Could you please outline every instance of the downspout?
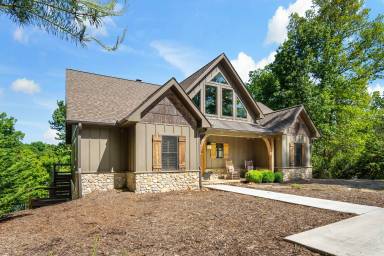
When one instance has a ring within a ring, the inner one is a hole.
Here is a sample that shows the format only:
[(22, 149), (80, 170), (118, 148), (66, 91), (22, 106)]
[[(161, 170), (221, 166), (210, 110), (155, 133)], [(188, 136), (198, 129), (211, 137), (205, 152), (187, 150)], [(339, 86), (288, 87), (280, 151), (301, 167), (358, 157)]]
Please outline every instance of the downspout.
[(81, 139), (82, 123), (79, 123), (78, 126), (77, 143), (78, 143), (77, 148), (77, 164), (78, 186), (78, 197), (82, 197), (82, 190), (81, 173)]

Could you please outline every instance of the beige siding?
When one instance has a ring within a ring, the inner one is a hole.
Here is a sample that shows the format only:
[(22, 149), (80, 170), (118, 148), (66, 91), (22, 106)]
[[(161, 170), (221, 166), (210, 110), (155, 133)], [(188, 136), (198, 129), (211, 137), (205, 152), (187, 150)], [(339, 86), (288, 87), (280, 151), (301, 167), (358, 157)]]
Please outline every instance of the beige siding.
[(170, 135), (179, 136), (181, 135), (186, 136), (186, 166), (187, 170), (198, 170), (199, 166), (198, 158), (199, 138), (196, 131), (192, 128), (188, 126), (161, 124), (141, 123), (137, 123), (135, 127), (136, 134), (136, 138), (135, 145), (136, 143), (135, 172), (152, 172), (152, 137), (156, 132), (160, 135)]
[[(231, 137), (219, 136), (212, 136), (208, 138), (207, 142), (214, 143), (229, 143), (229, 156), (228, 160), (232, 160), (235, 167), (238, 168), (244, 168), (244, 160), (254, 160), (254, 168), (268, 168), (268, 159), (267, 150), (264, 141), (260, 139), (252, 139)], [(210, 155), (211, 154), (210, 150), (206, 150), (206, 169), (221, 169), (225, 168), (225, 163), (226, 159), (212, 159)]]
[(83, 173), (108, 172), (115, 171), (113, 172), (127, 171), (129, 157), (127, 153), (128, 143), (127, 130), (120, 130), (119, 128), (109, 127), (83, 126), (81, 133), (81, 169)]

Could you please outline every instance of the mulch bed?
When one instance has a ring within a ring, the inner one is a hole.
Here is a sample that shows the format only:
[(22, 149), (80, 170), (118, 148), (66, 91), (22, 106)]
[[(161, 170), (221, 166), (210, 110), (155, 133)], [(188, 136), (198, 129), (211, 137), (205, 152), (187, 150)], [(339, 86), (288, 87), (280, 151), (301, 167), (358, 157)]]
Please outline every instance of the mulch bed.
[(11, 219), (0, 223), (0, 255), (319, 255), (301, 246), (290, 243), (283, 240), (286, 236), (345, 219), (352, 215), (284, 203), (276, 201), (231, 193), (216, 191), (189, 191), (155, 194), (146, 194), (140, 195), (127, 192), (116, 192), (94, 193), (84, 198), (54, 206), (20, 212)]
[(256, 184), (252, 183), (244, 184), (233, 184), (236, 185), (272, 191), (291, 194), (334, 200), (353, 203), (373, 206), (384, 207), (384, 181), (357, 181), (329, 180), (313, 180), (311, 181), (306, 181), (277, 184)]

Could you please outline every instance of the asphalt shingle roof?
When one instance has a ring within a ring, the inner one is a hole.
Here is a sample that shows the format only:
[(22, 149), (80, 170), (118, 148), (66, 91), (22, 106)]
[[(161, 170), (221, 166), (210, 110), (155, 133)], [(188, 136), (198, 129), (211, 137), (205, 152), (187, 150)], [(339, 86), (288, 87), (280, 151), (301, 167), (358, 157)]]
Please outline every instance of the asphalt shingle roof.
[(115, 124), (117, 120), (124, 118), (160, 87), (159, 85), (151, 84), (138, 81), (106, 76), (74, 70), (68, 69), (66, 75), (66, 91), (67, 121), (76, 121), (100, 123)]

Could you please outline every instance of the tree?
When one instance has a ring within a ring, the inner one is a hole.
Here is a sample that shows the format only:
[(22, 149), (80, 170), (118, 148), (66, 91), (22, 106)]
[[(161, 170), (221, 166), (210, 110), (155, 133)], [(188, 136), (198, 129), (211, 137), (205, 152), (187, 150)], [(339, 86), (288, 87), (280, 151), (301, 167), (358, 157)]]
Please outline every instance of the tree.
[(248, 87), (255, 98), (262, 101), (274, 108), (283, 108), (298, 104), (304, 104), (322, 134), (322, 138), (314, 143), (313, 158), (314, 171), (318, 176), (351, 177), (356, 174), (356, 167), (361, 155), (365, 151), (366, 142), (370, 135), (366, 132), (373, 129), (372, 114), (370, 107), (371, 99), (367, 90), (368, 82), (383, 77), (384, 65), (384, 31), (383, 16), (381, 15), (372, 20), (369, 17), (369, 10), (362, 7), (365, 2), (357, 0), (313, 0), (313, 7), (302, 18), (295, 14), (291, 16), (288, 28), (288, 39), (278, 48), (274, 62), (262, 70), (251, 72)]
[(48, 121), (52, 130), (53, 129), (57, 131), (56, 133), (57, 137), (54, 139), (59, 140), (60, 144), (65, 144), (65, 128), (66, 112), (66, 108), (65, 104), (63, 100), (59, 100), (58, 102), (57, 100), (57, 107), (54, 111), (52, 115), (52, 120)]
[(117, 49), (124, 39), (125, 31), (117, 39), (113, 46), (107, 46), (98, 39), (88, 33), (88, 27), (94, 27), (98, 28), (103, 26), (103, 18), (122, 15), (122, 11), (116, 11), (117, 4), (116, 0), (111, 0), (104, 4), (98, 2), (93, 0), (0, 0), (0, 12), (10, 17), (11, 20), (20, 25), (31, 25), (39, 27), (49, 33), (66, 40), (71, 40), (78, 44), (85, 46), (88, 42), (93, 41), (97, 43), (107, 50), (113, 51)]
[(49, 180), (49, 174), (43, 167), (38, 157), (31, 149), (24, 147), (21, 141), (24, 136), (20, 131), (16, 131), (14, 127), (16, 121), (13, 117), (9, 117), (4, 113), (0, 113), (0, 217), (11, 211), (22, 209), (24, 204), (27, 203), (29, 198), (43, 195), (47, 192), (38, 189), (41, 185), (46, 185)]

